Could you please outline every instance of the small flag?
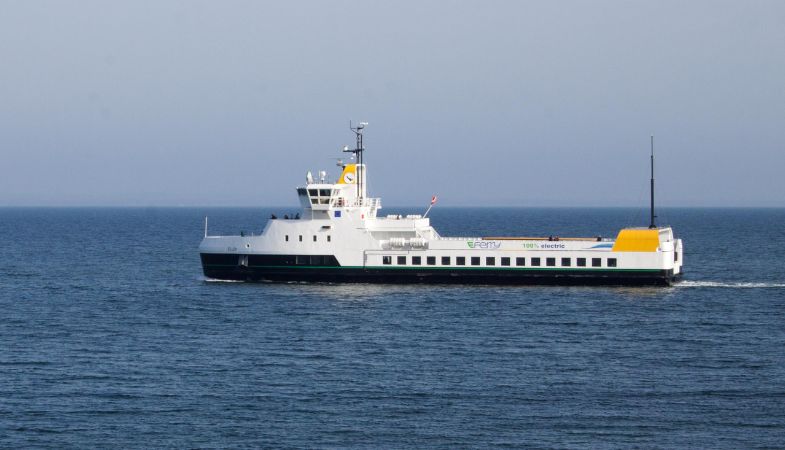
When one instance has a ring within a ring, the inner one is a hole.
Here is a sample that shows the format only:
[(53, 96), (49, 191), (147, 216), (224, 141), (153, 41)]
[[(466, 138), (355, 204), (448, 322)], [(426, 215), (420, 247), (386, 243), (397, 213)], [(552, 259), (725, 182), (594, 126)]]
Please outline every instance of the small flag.
[(438, 200), (436, 195), (433, 195), (431, 200), (430, 204), (426, 210), (423, 216), (423, 218), (427, 217), (428, 214), (431, 209), (437, 201)]

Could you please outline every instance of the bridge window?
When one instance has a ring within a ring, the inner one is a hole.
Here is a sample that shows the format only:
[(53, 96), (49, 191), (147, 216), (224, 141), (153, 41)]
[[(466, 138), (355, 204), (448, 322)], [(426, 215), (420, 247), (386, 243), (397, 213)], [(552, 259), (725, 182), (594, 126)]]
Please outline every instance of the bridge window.
[(516, 266), (525, 266), (525, 257), (516, 257)]
[(331, 189), (308, 189), (307, 192), (310, 197), (310, 203), (313, 205), (326, 205), (330, 204), (331, 198)]
[(412, 259), (412, 265), (421, 265), (421, 257), (419, 256), (413, 256)]
[(400, 265), (406, 265), (406, 256), (398, 256), (397, 259), (397, 264)]
[(436, 257), (434, 256), (428, 256), (427, 259), (427, 265), (436, 265)]
[(585, 267), (586, 265), (586, 258), (577, 258), (577, 266), (581, 267)]
[(486, 257), (486, 265), (489, 266), (494, 266), (495, 264), (495, 257)]
[(607, 266), (610, 267), (617, 267), (617, 259), (615, 258), (608, 258), (607, 261)]
[(566, 267), (572, 266), (571, 265), (571, 258), (561, 258), (561, 266)]
[(533, 257), (532, 259), (531, 257), (531, 266), (540, 266), (541, 264), (541, 258), (537, 257)]
[(501, 260), (501, 265), (504, 266), (510, 266), (510, 258), (508, 257), (502, 257)]
[(546, 258), (546, 266), (552, 267), (556, 265), (556, 258)]
[(602, 266), (601, 262), (601, 258), (592, 258), (592, 267), (600, 267)]
[(462, 256), (458, 256), (460, 257), (456, 257), (456, 265), (463, 266), (466, 264), (466, 258)]
[(383, 256), (382, 261), (382, 262), (384, 265), (388, 265), (392, 264), (392, 257), (390, 256)]
[(471, 265), (474, 266), (479, 266), (480, 264), (480, 257), (471, 257)]
[(450, 257), (448, 256), (443, 256), (441, 259), (441, 264), (444, 265), (449, 265), (451, 264)]

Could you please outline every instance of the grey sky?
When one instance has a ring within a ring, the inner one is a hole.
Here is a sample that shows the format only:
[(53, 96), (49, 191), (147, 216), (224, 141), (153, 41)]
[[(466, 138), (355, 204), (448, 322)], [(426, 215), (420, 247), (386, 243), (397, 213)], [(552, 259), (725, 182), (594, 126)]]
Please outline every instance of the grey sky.
[(297, 205), (293, 188), (304, 181), (305, 171), (326, 169), (335, 175), (339, 147), (352, 142), (347, 120), (368, 120), (366, 143), (371, 193), (390, 205), (424, 205), (435, 192), (443, 205), (580, 206), (647, 205), (649, 134), (656, 134), (659, 200), (662, 205), (785, 206), (785, 1), (360, 2), (164, 1), (0, 1), (0, 205)]

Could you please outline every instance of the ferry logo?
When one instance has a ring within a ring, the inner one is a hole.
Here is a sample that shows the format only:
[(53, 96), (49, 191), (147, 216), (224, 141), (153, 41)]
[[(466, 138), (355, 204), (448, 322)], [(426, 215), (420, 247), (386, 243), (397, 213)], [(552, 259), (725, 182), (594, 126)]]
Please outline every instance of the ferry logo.
[(499, 249), (501, 245), (501, 242), (491, 241), (467, 241), (467, 244), (470, 249)]

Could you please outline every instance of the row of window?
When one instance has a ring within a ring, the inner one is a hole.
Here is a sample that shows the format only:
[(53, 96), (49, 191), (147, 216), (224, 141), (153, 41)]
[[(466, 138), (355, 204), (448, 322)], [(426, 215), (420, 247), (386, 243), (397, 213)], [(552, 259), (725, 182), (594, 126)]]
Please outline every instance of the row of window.
[[(327, 239), (326, 237), (327, 242), (331, 242), (331, 236), (329, 235), (327, 235)], [(303, 242), (303, 235), (299, 235), (299, 242)], [(313, 235), (313, 242), (317, 242), (317, 235)], [(289, 242), (289, 235), (285, 235), (285, 241), (288, 242)]]
[[(572, 267), (573, 258), (567, 257), (558, 258), (552, 257), (542, 258), (538, 257), (529, 258), (529, 266), (534, 267), (542, 266), (543, 259), (546, 267), (556, 267), (558, 261), (560, 263), (559, 267)], [(527, 257), (517, 257), (513, 258), (509, 257), (485, 257), (485, 262), (484, 266), (497, 266), (497, 258), (500, 266), (511, 266), (513, 259), (516, 266), (526, 266)], [(603, 267), (603, 258), (586, 258), (580, 257), (575, 259), (575, 267), (587, 267), (587, 263), (591, 263), (591, 267)], [(467, 265), (467, 258), (470, 266), (482, 266), (482, 258), (477, 256), (468, 258), (463, 256), (459, 256), (454, 258), (456, 266), (463, 266)], [(409, 257), (401, 255), (395, 257), (396, 265), (409, 265), (408, 260)], [(453, 258), (449, 256), (441, 256), (440, 262), (442, 266), (451, 266)], [(422, 265), (422, 256), (411, 256), (410, 265)], [(437, 265), (437, 257), (433, 256), (425, 257), (426, 265), (433, 266)], [(617, 258), (606, 258), (605, 267), (617, 267)], [(393, 265), (393, 256), (383, 256), (382, 261), (384, 265)]]
[(311, 197), (329, 197), (332, 195), (337, 195), (339, 190), (321, 189), (312, 189), (298, 188), (297, 191), (299, 195), (308, 195)]
[(232, 266), (236, 265), (250, 267), (273, 266), (290, 266), (294, 265), (305, 266), (323, 266), (338, 267), (340, 265), (334, 255), (276, 255), (272, 254), (260, 255), (214, 254), (204, 253), (200, 255), (204, 266)]
[(311, 204), (320, 204), (325, 205), (330, 204), (331, 199), (338, 195), (339, 190), (321, 189), (312, 189), (298, 188), (298, 194), (302, 196), (309, 196)]
[[(331, 190), (327, 189), (309, 189), (308, 192), (311, 197), (315, 197), (319, 196), (326, 197), (330, 197), (331, 195)], [(337, 190), (332, 192), (334, 193), (332, 194), (337, 194)]]

